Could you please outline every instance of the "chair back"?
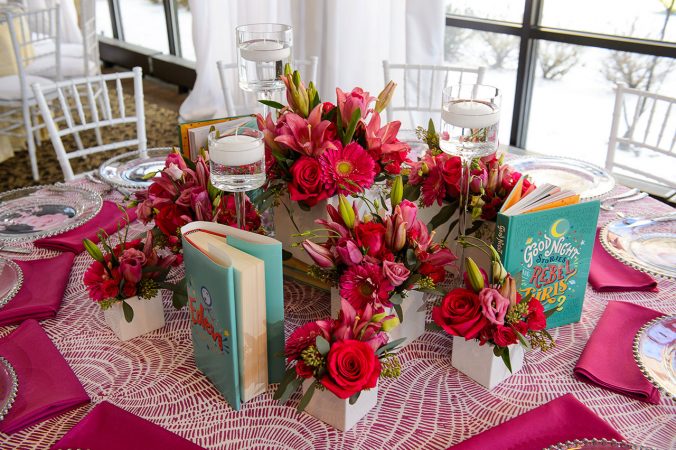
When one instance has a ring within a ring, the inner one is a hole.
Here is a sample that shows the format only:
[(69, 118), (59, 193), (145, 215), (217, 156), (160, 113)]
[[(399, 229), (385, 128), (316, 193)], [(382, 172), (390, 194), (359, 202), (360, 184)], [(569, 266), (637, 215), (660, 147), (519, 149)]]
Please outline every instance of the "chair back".
[(658, 195), (669, 196), (675, 194), (676, 182), (673, 171), (676, 166), (676, 113), (671, 114), (675, 108), (676, 98), (656, 93), (630, 88), (623, 84), (617, 84), (615, 101), (606, 161), (606, 169), (619, 178), (622, 183), (635, 185)]
[(81, 0), (80, 15), (79, 19), (81, 32), (82, 32), (83, 44), (84, 76), (88, 77), (100, 74), (100, 61), (98, 37), (96, 26), (95, 0)]
[(312, 81), (316, 86), (317, 82), (317, 75), (318, 71), (319, 59), (317, 56), (313, 56), (308, 59), (297, 59), (293, 61), (293, 69), (299, 71), (302, 79), (306, 86)]
[[(143, 96), (142, 71), (140, 67), (136, 67), (130, 72), (115, 73), (62, 81), (50, 86), (41, 86), (37, 83), (32, 86), (52, 143), (54, 147), (66, 181), (76, 178), (70, 163), (71, 159), (96, 153), (130, 147), (138, 150), (141, 156), (147, 155), (147, 148)], [(113, 142), (67, 152), (64, 146), (63, 137), (72, 135), (76, 139), (78, 134), (90, 130), (106, 130), (108, 136), (121, 136), (110, 129), (136, 123), (136, 137), (132, 139), (121, 138)], [(122, 81), (127, 79), (133, 79), (135, 113), (128, 112)], [(52, 108), (46, 99), (45, 94), (56, 97)], [(95, 89), (100, 92), (97, 99), (94, 94)], [(63, 118), (57, 115), (62, 114)]]
[[(217, 61), (217, 65), (223, 94), (226, 107), (226, 112), (228, 116), (232, 116), (236, 115), (234, 102), (231, 88), (230, 87), (231, 84), (235, 86), (239, 89), (236, 81), (231, 83), (231, 80), (236, 80), (238, 67), (237, 63), (226, 63), (223, 61)], [(234, 71), (234, 76), (229, 72)]]
[(394, 95), (387, 108), (387, 120), (404, 119), (411, 120), (409, 125), (411, 129), (418, 125), (427, 125), (427, 120), (423, 116), (431, 116), (437, 123), (441, 112), (441, 91), (448, 85), (462, 83), (482, 84), (485, 67), (467, 67), (439, 65), (391, 64), (388, 60), (383, 61), (384, 80), (386, 84), (391, 80), (395, 81), (398, 85)]

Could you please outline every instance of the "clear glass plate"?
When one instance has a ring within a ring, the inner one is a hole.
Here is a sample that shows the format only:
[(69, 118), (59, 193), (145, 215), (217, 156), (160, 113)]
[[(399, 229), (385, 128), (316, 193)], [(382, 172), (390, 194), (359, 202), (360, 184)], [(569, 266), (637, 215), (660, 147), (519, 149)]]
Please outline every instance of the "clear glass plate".
[(99, 168), (99, 175), (102, 180), (112, 185), (136, 190), (145, 189), (152, 183), (152, 179), (144, 179), (148, 174), (161, 171), (164, 167), (166, 158), (173, 149), (167, 147), (155, 148), (148, 149), (148, 154), (147, 158), (141, 158), (137, 151), (117, 156), (105, 161)]
[(617, 259), (639, 270), (662, 277), (676, 279), (676, 220), (655, 221), (649, 219), (629, 219), (625, 218), (612, 221), (603, 227), (600, 234), (600, 241), (606, 250)]
[(101, 209), (103, 202), (100, 194), (82, 187), (67, 185), (57, 185), (55, 186), (40, 186), (23, 188), (0, 194), (0, 241), (11, 242), (27, 241), (59, 234), (77, 227), (92, 219)]
[(568, 158), (539, 156), (537, 157), (527, 157), (509, 160), (509, 164), (517, 170), (530, 176), (537, 186), (548, 183), (573, 191), (580, 194), (581, 199), (585, 200), (600, 197), (612, 190), (615, 185), (615, 180), (606, 170), (587, 162)]
[(0, 420), (1, 422), (14, 403), (18, 389), (18, 380), (15, 372), (13, 368), (7, 360), (0, 355)]
[(634, 341), (634, 357), (639, 367), (648, 380), (663, 393), (676, 401), (676, 315), (659, 317), (649, 322), (638, 331)]
[(17, 294), (21, 287), (23, 282), (23, 274), (19, 266), (14, 261), (2, 258), (0, 258), (0, 309), (12, 299)]
[(649, 448), (629, 443), (625, 441), (617, 441), (613, 439), (579, 439), (556, 444), (547, 448), (546, 450), (603, 450), (615, 450), (619, 449), (634, 450), (653, 450)]

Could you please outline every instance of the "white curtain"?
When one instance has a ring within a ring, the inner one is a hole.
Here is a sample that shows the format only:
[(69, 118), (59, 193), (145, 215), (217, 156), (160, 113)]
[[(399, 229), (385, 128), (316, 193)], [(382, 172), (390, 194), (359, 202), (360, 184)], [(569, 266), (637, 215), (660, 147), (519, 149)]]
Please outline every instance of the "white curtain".
[[(235, 26), (248, 23), (273, 22), (292, 24), (294, 31), (294, 58), (319, 57), (318, 89), (323, 100), (335, 102), (335, 87), (347, 90), (359, 86), (376, 96), (384, 85), (382, 62), (385, 58), (394, 63), (439, 64), (443, 61), (443, 49), (445, 20), (443, 0), (370, 0), (366, 2), (358, 0), (234, 0), (226, 2), (215, 0), (191, 0), (190, 5), (193, 16), (193, 38), (196, 54), (197, 79), (193, 90), (179, 109), (182, 120), (195, 120), (224, 116), (226, 111), (216, 65), (216, 61), (236, 62)], [(236, 77), (233, 73), (233, 90), (237, 93)]]

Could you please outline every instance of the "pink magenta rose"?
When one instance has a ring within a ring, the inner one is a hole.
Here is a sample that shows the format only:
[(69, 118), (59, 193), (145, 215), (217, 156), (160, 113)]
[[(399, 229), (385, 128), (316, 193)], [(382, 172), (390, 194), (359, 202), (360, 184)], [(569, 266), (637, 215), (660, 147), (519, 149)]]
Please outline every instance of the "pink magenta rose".
[(507, 326), (498, 325), (495, 329), (493, 333), (493, 340), (495, 344), (501, 347), (506, 347), (510, 345), (515, 344), (517, 341), (516, 333), (511, 327)]
[(322, 384), (339, 398), (346, 399), (359, 392), (375, 387), (381, 371), (381, 365), (373, 350), (367, 343), (355, 340), (336, 341), (328, 352), (326, 367), (327, 373), (321, 380)]
[(403, 264), (395, 262), (385, 260), (383, 263), (383, 274), (390, 282), (394, 287), (400, 286), (410, 276), (410, 271)]
[(373, 256), (377, 256), (381, 250), (384, 241), (386, 228), (382, 224), (373, 222), (359, 223), (355, 228), (355, 234), (359, 245), (366, 250), (367, 254)]
[(504, 325), (504, 319), (510, 304), (509, 300), (500, 294), (497, 290), (490, 288), (483, 288), (479, 294), (479, 296), (481, 303), (483, 315), (488, 319), (488, 321), (495, 325)]
[(488, 321), (481, 311), (481, 303), (478, 295), (472, 291), (461, 288), (457, 288), (450, 292), (444, 297), (440, 306), (435, 306), (432, 311), (432, 317), (434, 321), (448, 333), (455, 336), (461, 336), (468, 340), (476, 338), (484, 327), (490, 323)]
[(120, 271), (125, 280), (132, 283), (138, 283), (142, 277), (142, 268), (146, 261), (146, 257), (144, 253), (136, 249), (125, 249), (120, 258)]
[(320, 165), (316, 159), (302, 155), (290, 168), (292, 179), (288, 186), (290, 198), (295, 201), (304, 201), (307, 205), (312, 206), (316, 205), (321, 200), (328, 198), (328, 193), (324, 188), (322, 181), (322, 174)]

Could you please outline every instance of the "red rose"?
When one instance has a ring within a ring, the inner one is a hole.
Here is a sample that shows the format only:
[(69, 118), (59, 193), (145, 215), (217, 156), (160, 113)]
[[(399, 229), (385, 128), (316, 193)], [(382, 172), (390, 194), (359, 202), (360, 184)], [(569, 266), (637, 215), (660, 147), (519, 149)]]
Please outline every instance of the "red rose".
[(544, 312), (544, 308), (540, 302), (537, 298), (531, 298), (528, 305), (528, 314), (526, 318), (527, 323), (529, 329), (536, 331), (545, 329), (546, 325), (546, 318)]
[(526, 337), (529, 327), (527, 323), (523, 321), (519, 321), (513, 324), (512, 323), (512, 327), (522, 335)]
[(361, 223), (355, 227), (355, 232), (358, 244), (367, 250), (367, 254), (373, 256), (377, 256), (382, 248), (386, 229), (382, 224), (371, 222), (367, 222), (365, 223)]
[(129, 298), (134, 296), (137, 295), (136, 286), (136, 284), (131, 282), (126, 281), (123, 286), (122, 293), (125, 298)]
[(508, 326), (497, 325), (493, 333), (493, 340), (495, 344), (501, 347), (506, 347), (510, 345), (515, 344), (517, 340), (516, 334), (512, 328)]
[(462, 165), (460, 157), (454, 156), (445, 160), (442, 166), (442, 176), (448, 187), (449, 195), (454, 198), (459, 196), (460, 181), (461, 177)]
[(373, 350), (367, 343), (355, 340), (335, 341), (328, 354), (326, 367), (327, 373), (321, 380), (322, 384), (339, 398), (346, 399), (363, 390), (375, 387), (381, 371), (381, 365)]
[(306, 156), (301, 156), (290, 168), (292, 179), (288, 186), (288, 188), (291, 200), (298, 201), (303, 201), (310, 206), (314, 206), (321, 200), (328, 198), (328, 193), (324, 188), (321, 175), (321, 167), (319, 163), (316, 159)]
[(160, 210), (155, 219), (155, 223), (166, 236), (174, 236), (178, 234), (178, 230), (184, 225), (188, 223), (186, 219), (189, 215), (187, 209), (178, 206), (172, 203), (171, 203), (160, 209)]
[(457, 288), (450, 292), (444, 297), (440, 306), (435, 306), (432, 311), (432, 317), (435, 322), (447, 332), (452, 335), (465, 337), (467, 340), (476, 338), (484, 327), (490, 323), (481, 312), (481, 303), (478, 295), (472, 291), (461, 288)]
[(421, 275), (425, 276), (430, 277), (435, 284), (440, 283), (444, 281), (446, 276), (446, 272), (443, 266), (435, 265), (425, 262), (420, 267), (418, 271)]
[(295, 368), (297, 376), (301, 378), (309, 378), (313, 376), (313, 369), (305, 364), (305, 362), (301, 360), (299, 360), (296, 365)]

